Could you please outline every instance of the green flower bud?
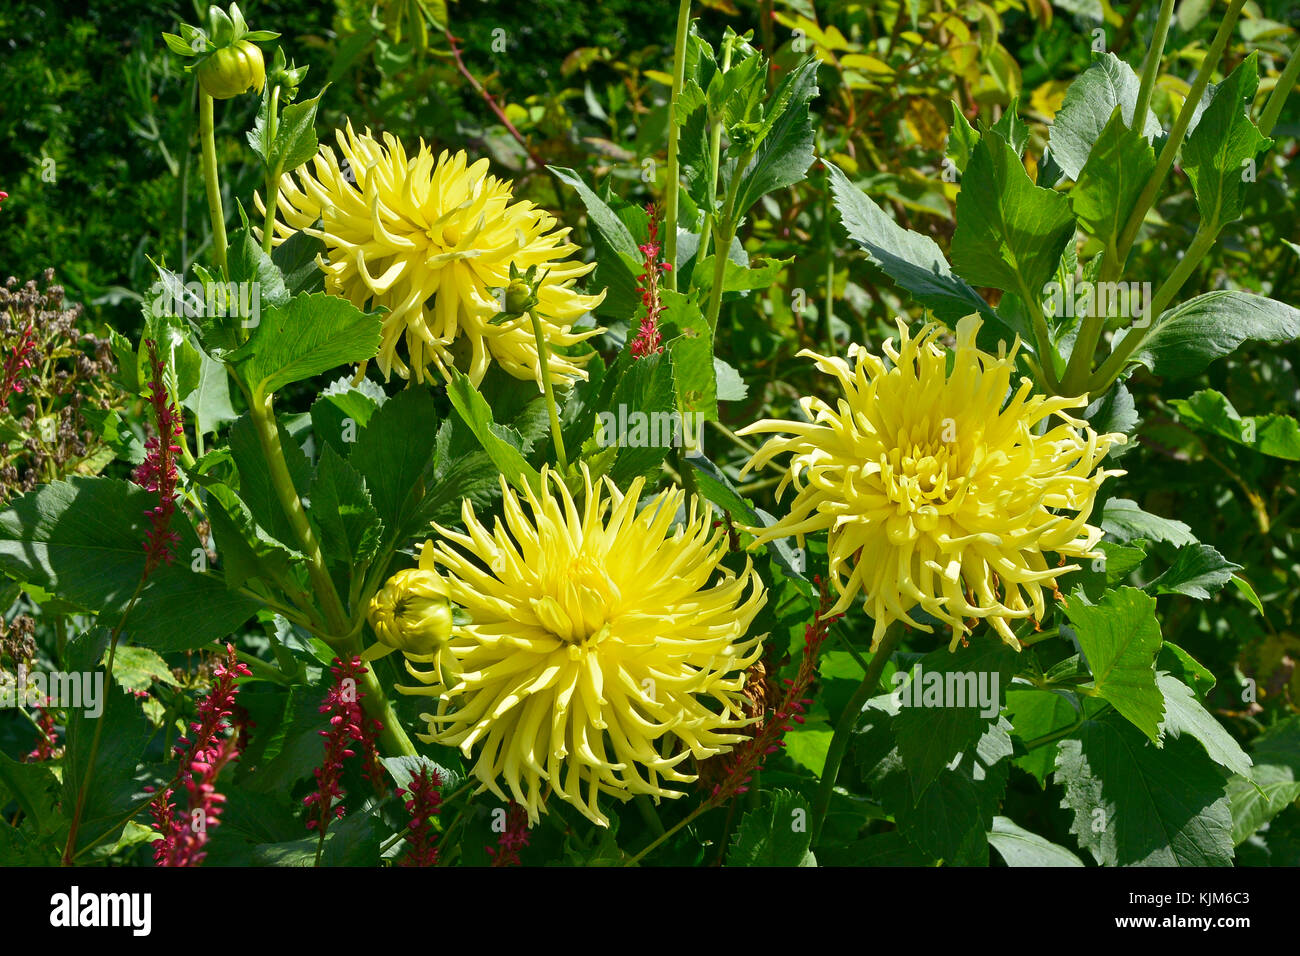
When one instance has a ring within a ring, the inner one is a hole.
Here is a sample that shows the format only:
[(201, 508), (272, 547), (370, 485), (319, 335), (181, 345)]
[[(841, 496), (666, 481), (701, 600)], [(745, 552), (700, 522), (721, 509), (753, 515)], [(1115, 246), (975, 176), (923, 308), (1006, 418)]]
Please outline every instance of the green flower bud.
[(196, 72), (202, 89), (215, 99), (228, 99), (254, 89), (260, 93), (264, 86), (266, 78), (264, 61), (261, 49), (245, 38), (229, 46), (218, 49), (205, 58), (197, 67)]

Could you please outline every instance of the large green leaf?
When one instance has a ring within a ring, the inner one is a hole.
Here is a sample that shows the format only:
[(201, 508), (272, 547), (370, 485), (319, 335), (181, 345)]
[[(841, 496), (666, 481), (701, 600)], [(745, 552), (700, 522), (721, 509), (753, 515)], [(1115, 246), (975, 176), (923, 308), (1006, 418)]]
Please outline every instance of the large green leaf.
[[(819, 60), (811, 58), (787, 72), (767, 105), (767, 115), (758, 132), (762, 139), (752, 161), (741, 172), (733, 213), (738, 219), (761, 197), (774, 190), (800, 182), (814, 159), (814, 141), (809, 102), (817, 93), (816, 79)], [(755, 88), (761, 92), (763, 77), (759, 76)]]
[(1214, 226), (1224, 226), (1242, 215), (1248, 168), (1273, 142), (1260, 133), (1248, 114), (1258, 85), (1258, 51), (1247, 56), (1214, 91), (1209, 103), (1188, 136), (1181, 150), (1182, 166), (1192, 183), (1203, 221)]
[(1210, 758), (1233, 773), (1245, 775), (1250, 773), (1252, 762), (1240, 746), (1215, 718), (1201, 705), (1192, 689), (1171, 674), (1161, 673), (1156, 680), (1165, 703), (1165, 717), (1161, 731), (1167, 738), (1188, 735), (1199, 741)]
[(1253, 746), (1254, 764), (1248, 774), (1235, 777), (1230, 781), (1228, 793), (1232, 808), (1234, 843), (1239, 845), (1264, 825), (1300, 798), (1300, 716), (1292, 716), (1270, 728), (1255, 741)]
[(1164, 706), (1156, 681), (1154, 662), (1161, 645), (1160, 629), (1155, 614), (1156, 600), (1136, 588), (1123, 587), (1106, 594), (1096, 605), (1085, 605), (1077, 591), (1066, 612), (1092, 673), (1096, 693), (1110, 703), (1153, 741), (1157, 739)]
[(540, 494), (541, 476), (525, 458), (521, 450), (522, 443), (517, 434), (494, 422), (491, 409), (487, 401), (466, 377), (453, 369), (452, 377), (447, 386), (448, 396), (458, 417), (471, 431), (481, 446), (509, 482), (522, 492), (530, 487)]
[(939, 246), (929, 237), (901, 227), (861, 190), (852, 184), (841, 170), (827, 162), (834, 202), (850, 238), (866, 252), (871, 262), (880, 268), (922, 305), (951, 326), (973, 311), (998, 321), (996, 314), (968, 283), (953, 273)]
[(1063, 806), (1074, 812), (1071, 828), (1081, 844), (1103, 865), (1191, 866), (1227, 866), (1232, 862), (1231, 818), (1225, 786), (1226, 776), (1198, 743), (1188, 737), (1172, 737), (1159, 749), (1124, 719), (1110, 712), (1085, 722), (1073, 736), (1059, 743), (1055, 780), (1065, 791)]
[(1131, 499), (1114, 498), (1107, 500), (1103, 508), (1101, 527), (1125, 544), (1140, 538), (1150, 541), (1163, 541), (1179, 546), (1196, 543), (1188, 525), (1175, 519), (1168, 519), (1148, 513)]
[(323, 450), (309, 494), (311, 504), (309, 513), (320, 532), (322, 551), (327, 560), (336, 561), (348, 567), (372, 557), (378, 549), (384, 533), (384, 527), (361, 473), (327, 444)]
[(1231, 290), (1216, 290), (1195, 297), (1163, 313), (1152, 330), (1133, 355), (1132, 361), (1148, 366), (1155, 374), (1172, 379), (1185, 378), (1199, 374), (1213, 361), (1234, 351), (1246, 340), (1269, 342), (1292, 341), (1300, 337), (1300, 310), (1291, 305), (1253, 293)]
[(895, 697), (902, 705), (894, 724), (899, 747), (918, 797), (953, 759), (976, 744), (998, 718), (1002, 706), (1004, 689), (1008, 686), (1016, 663), (1016, 652), (1001, 641), (975, 642), (952, 653), (944, 646), (922, 658), (909, 673), (910, 680), (895, 685)]
[(957, 200), (957, 228), (952, 241), (952, 261), (954, 270), (972, 285), (992, 287), (1039, 299), (1047, 282), (1055, 275), (1066, 245), (1074, 238), (1075, 222), (1067, 196), (1034, 184), (1016, 152), (998, 136), (984, 135), (973, 150)]
[(259, 400), (289, 383), (308, 379), (342, 365), (365, 361), (377, 354), (382, 324), (378, 315), (365, 313), (344, 299), (322, 293), (296, 295), (286, 306), (265, 308), (247, 343), (229, 356), (252, 393), (253, 400)]
[(1241, 416), (1226, 397), (1213, 389), (1205, 389), (1194, 394), (1188, 399), (1174, 399), (1170, 403), (1179, 413), (1180, 420), (1198, 430), (1213, 434), (1268, 456), (1300, 462), (1300, 422), (1290, 416), (1276, 413), (1256, 416)]
[(1185, 546), (1179, 550), (1174, 563), (1169, 569), (1146, 586), (1146, 590), (1156, 594), (1181, 594), (1201, 600), (1207, 600), (1233, 577), (1235, 571), (1241, 570), (1242, 566), (1230, 562), (1211, 546), (1198, 543)]
[(1095, 144), (1069, 195), (1074, 211), (1082, 225), (1108, 248), (1114, 246), (1156, 164), (1155, 152), (1149, 140), (1127, 125), (1121, 115), (1121, 108), (1117, 105)]
[[(116, 479), (75, 477), (41, 486), (14, 501), (0, 516), (0, 570), (39, 586), (115, 624), (129, 604), (145, 568), (144, 540), (149, 527), (146, 515), (157, 503), (156, 494)], [(175, 563), (154, 569), (125, 625), (124, 634), (139, 643), (163, 649), (194, 648), (228, 634), (261, 606), (256, 602), (229, 592), (219, 576), (191, 570), (192, 555), (200, 548), (197, 536), (178, 510), (170, 529), (179, 535)]]
[(425, 387), (408, 387), (387, 401), (375, 411), (357, 439), (348, 460), (364, 479), (374, 507), (386, 529), (389, 540), (399, 544), (408, 536), (420, 530), (417, 515), (427, 488), (426, 481), (432, 467), (439, 426), (433, 393)]
[[(1123, 123), (1131, 127), (1137, 126), (1133, 121), (1140, 81), (1130, 66), (1111, 53), (1103, 53), (1071, 83), (1061, 107), (1054, 117), (1050, 133), (1050, 149), (1055, 162), (1068, 177), (1077, 180), (1091, 153), (1117, 106), (1121, 107)], [(1155, 116), (1148, 111), (1142, 129), (1143, 137), (1150, 140), (1159, 135), (1161, 128)]]

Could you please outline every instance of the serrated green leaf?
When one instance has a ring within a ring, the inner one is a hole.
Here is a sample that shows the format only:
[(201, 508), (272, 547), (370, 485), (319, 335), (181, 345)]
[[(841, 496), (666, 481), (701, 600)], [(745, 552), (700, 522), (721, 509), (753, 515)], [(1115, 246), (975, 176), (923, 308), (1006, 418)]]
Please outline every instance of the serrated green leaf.
[(379, 347), (381, 325), (380, 316), (363, 312), (344, 299), (322, 293), (297, 295), (283, 307), (263, 308), (261, 317), (248, 342), (229, 357), (236, 365), (256, 402), (289, 383), (308, 379), (342, 365), (357, 363), (373, 358)]
[(325, 445), (309, 493), (310, 503), (309, 515), (320, 530), (321, 548), (325, 558), (351, 568), (354, 564), (369, 559), (378, 551), (384, 532), (383, 522), (374, 506), (363, 476), (330, 446)]
[(1188, 399), (1175, 399), (1169, 403), (1178, 413), (1181, 421), (1201, 431), (1208, 432), (1268, 456), (1300, 462), (1300, 421), (1290, 416), (1276, 413), (1256, 416), (1241, 416), (1224, 395), (1212, 389), (1204, 389), (1194, 394)]
[(789, 790), (777, 790), (765, 795), (763, 805), (756, 809), (746, 812), (738, 827), (727, 856), (727, 866), (816, 866), (815, 858), (810, 850), (811, 839), (808, 803), (801, 795)]
[(1258, 51), (1252, 51), (1214, 90), (1210, 100), (1181, 148), (1182, 167), (1192, 183), (1203, 221), (1214, 226), (1222, 226), (1239, 218), (1242, 213), (1247, 179), (1244, 173), (1271, 144), (1272, 140), (1262, 135), (1250, 117), (1249, 112), (1258, 84)]
[(1080, 842), (1102, 865), (1189, 866), (1228, 866), (1232, 862), (1231, 819), (1225, 784), (1226, 774), (1207, 755), (1199, 744), (1188, 738), (1171, 738), (1161, 750), (1151, 743), (1129, 723), (1112, 712), (1084, 723), (1074, 736), (1059, 743), (1055, 780), (1065, 791), (1062, 806), (1074, 812), (1071, 828)]
[(1234, 571), (1241, 570), (1242, 566), (1229, 561), (1211, 546), (1198, 543), (1180, 548), (1174, 563), (1169, 569), (1144, 587), (1148, 592), (1158, 594), (1181, 594), (1201, 600), (1207, 600), (1233, 577)]
[[(1050, 149), (1056, 163), (1069, 178), (1077, 180), (1090, 154), (1116, 107), (1121, 106), (1123, 122), (1132, 128), (1140, 81), (1133, 69), (1113, 54), (1108, 52), (1098, 56), (1090, 66), (1071, 83), (1060, 110), (1056, 113), (1050, 131)], [(1151, 140), (1160, 134), (1161, 128), (1154, 114), (1148, 112), (1142, 127), (1143, 137)]]
[(1153, 515), (1145, 511), (1133, 500), (1121, 498), (1111, 498), (1104, 504), (1101, 525), (1103, 529), (1124, 544), (1137, 539), (1167, 542), (1179, 547), (1197, 542), (1190, 532), (1189, 526), (1182, 522)]
[(1168, 738), (1189, 735), (1199, 741), (1211, 759), (1236, 774), (1249, 775), (1252, 762), (1240, 746), (1200, 703), (1191, 688), (1177, 678), (1162, 672), (1156, 677), (1164, 703), (1165, 718), (1160, 731)]
[(1095, 692), (1112, 705), (1152, 740), (1156, 741), (1164, 706), (1156, 681), (1154, 662), (1161, 645), (1160, 629), (1155, 614), (1156, 603), (1154, 598), (1134, 588), (1123, 587), (1106, 594), (1100, 602), (1090, 606), (1077, 599), (1071, 601), (1066, 613), (1093, 675)]
[(954, 270), (972, 285), (993, 287), (1023, 295), (1039, 297), (1048, 282), (1055, 274), (1063, 252), (1075, 233), (1075, 222), (1067, 196), (1034, 184), (1014, 150), (999, 137), (982, 136), (972, 153), (957, 200), (957, 228), (952, 241), (952, 261)]
[(1115, 246), (1140, 194), (1156, 165), (1155, 152), (1149, 140), (1128, 126), (1122, 118), (1120, 105), (1116, 105), (1112, 114), (1093, 147), (1073, 189), (1069, 193), (1074, 212), (1085, 229), (1108, 248)]

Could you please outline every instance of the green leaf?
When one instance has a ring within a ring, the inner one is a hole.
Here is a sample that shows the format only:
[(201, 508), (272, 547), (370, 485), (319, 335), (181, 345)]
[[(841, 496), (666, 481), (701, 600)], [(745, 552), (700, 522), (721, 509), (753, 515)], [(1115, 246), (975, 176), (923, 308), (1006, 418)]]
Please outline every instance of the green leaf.
[[(118, 479), (74, 477), (44, 485), (13, 501), (0, 516), (0, 568), (18, 579), (35, 584), (114, 623), (126, 609), (144, 572), (143, 541), (150, 525), (145, 513), (157, 505), (157, 496)], [(162, 649), (194, 648), (229, 633), (261, 607), (259, 603), (230, 593), (217, 576), (191, 571), (191, 555), (201, 547), (193, 530), (178, 509), (170, 529), (180, 536), (176, 563), (157, 568), (150, 577), (126, 623), (124, 634), (139, 643)]]
[(1229, 561), (1211, 546), (1197, 543), (1185, 546), (1179, 550), (1174, 563), (1167, 571), (1145, 586), (1146, 591), (1157, 594), (1181, 594), (1201, 600), (1207, 600), (1233, 577), (1234, 571), (1241, 570), (1242, 566)]
[(662, 295), (666, 307), (663, 318), (666, 334), (666, 345), (672, 356), (671, 360), (678, 412), (684, 416), (694, 411), (710, 420), (717, 420), (717, 376), (714, 360), (714, 342), (711, 329), (693, 298), (679, 293), (663, 290)]
[[(596, 287), (605, 287), (605, 299), (595, 310), (596, 315), (617, 321), (627, 321), (641, 301), (637, 285), (643, 262), (643, 256), (633, 235), (624, 218), (591, 190), (574, 170), (559, 167), (547, 167), (560, 180), (576, 189), (588, 213), (590, 227), (589, 232), (596, 255), (597, 266), (592, 281)], [(627, 211), (629, 215), (636, 213), (644, 221), (645, 212), (634, 208)]]
[(1076, 592), (1066, 612), (1093, 675), (1095, 692), (1110, 703), (1153, 741), (1157, 739), (1160, 720), (1164, 712), (1164, 704), (1155, 680), (1154, 661), (1161, 645), (1160, 628), (1155, 616), (1156, 599), (1134, 588), (1123, 587), (1106, 594), (1098, 604), (1088, 606)]
[[(1050, 149), (1057, 164), (1069, 178), (1077, 180), (1093, 149), (1117, 106), (1122, 107), (1123, 122), (1130, 127), (1137, 126), (1133, 121), (1140, 81), (1134, 70), (1112, 53), (1103, 53), (1071, 83), (1061, 107), (1054, 118), (1049, 137)], [(1142, 129), (1143, 137), (1151, 141), (1162, 132), (1156, 116), (1148, 111)]]
[(389, 540), (398, 545), (422, 528), (417, 515), (427, 490), (427, 477), (431, 469), (438, 436), (436, 405), (431, 390), (413, 385), (403, 390), (379, 407), (361, 432), (349, 457), (349, 462), (365, 480), (373, 504), (387, 531)]
[(281, 273), (286, 292), (285, 300), (294, 295), (324, 291), (324, 274), (318, 264), (318, 258), (325, 250), (324, 242), (319, 237), (309, 235), (301, 229), (272, 250), (271, 258)]
[(493, 421), (492, 412), (486, 400), (467, 378), (452, 368), (447, 394), (459, 419), (470, 429), (481, 446), (508, 481), (522, 492), (531, 487), (536, 493), (541, 494), (541, 476), (524, 458), (518, 436)]
[(866, 251), (871, 262), (880, 268), (920, 304), (933, 311), (937, 317), (952, 326), (960, 319), (974, 312), (1001, 321), (978, 293), (961, 278), (953, 274), (939, 246), (930, 238), (899, 226), (872, 200), (861, 190), (852, 184), (841, 170), (826, 161), (830, 176), (833, 200), (850, 238)]
[(1154, 746), (1133, 727), (1112, 712), (1085, 722), (1074, 736), (1059, 744), (1055, 780), (1066, 791), (1062, 806), (1074, 812), (1071, 828), (1081, 844), (1103, 865), (1188, 866), (1228, 866), (1232, 861), (1231, 818), (1225, 785), (1226, 776), (1198, 744), (1187, 737), (1171, 737), (1162, 749)]
[(1166, 640), (1157, 658), (1157, 670), (1169, 672), (1193, 689), (1198, 697), (1202, 699), (1216, 685), (1216, 679), (1211, 671), (1194, 658), (1180, 646)]
[(330, 446), (326, 445), (322, 451), (315, 478), (309, 491), (310, 505), (309, 515), (320, 530), (322, 552), (327, 560), (338, 562), (349, 568), (373, 556), (379, 548), (384, 528), (362, 475)]
[[(1013, 723), (1015, 736), (1026, 742), (1036, 740), (1064, 730), (1075, 723), (1080, 713), (1072, 694), (1062, 690), (1047, 691), (1020, 689), (1013, 686), (1006, 691), (1007, 709)], [(1057, 741), (1048, 741), (1014, 759), (1015, 764), (1030, 774), (1045, 788), (1047, 779), (1055, 765)]]
[(268, 167), (287, 174), (312, 159), (319, 147), (315, 126), (316, 115), (321, 97), (325, 91), (324, 87), (316, 97), (287, 106), (281, 112), (275, 141), (271, 148)]
[(764, 794), (763, 805), (744, 814), (727, 855), (727, 866), (815, 866), (816, 862), (811, 850), (811, 835), (808, 829), (809, 806), (801, 795), (789, 790), (777, 790)]
[(947, 143), (946, 154), (958, 172), (963, 173), (968, 164), (971, 154), (981, 135), (970, 125), (957, 100), (950, 102), (953, 114), (953, 120)]
[[(1293, 341), (1300, 337), (1300, 309), (1273, 299), (1247, 292), (1227, 290), (1215, 290), (1195, 297), (1163, 313), (1150, 333), (1131, 358), (1133, 362), (1145, 365), (1154, 373), (1170, 379), (1180, 379), (1198, 375), (1213, 361), (1234, 351), (1246, 340), (1270, 342)], [(1126, 329), (1124, 335), (1133, 333)]]
[(287, 384), (307, 379), (342, 365), (366, 361), (377, 353), (380, 341), (381, 322), (378, 315), (365, 313), (345, 300), (334, 296), (319, 293), (297, 295), (284, 307), (264, 308), (260, 321), (246, 344), (228, 358), (236, 365), (256, 402)]
[(1257, 416), (1241, 416), (1224, 395), (1212, 389), (1205, 389), (1194, 394), (1188, 399), (1175, 399), (1169, 403), (1178, 413), (1181, 421), (1201, 431), (1205, 431), (1269, 456), (1294, 461), (1300, 461), (1300, 423), (1293, 417), (1277, 413)]
[(1124, 544), (1137, 539), (1169, 543), (1179, 547), (1197, 542), (1190, 532), (1189, 526), (1179, 521), (1156, 516), (1144, 511), (1135, 501), (1122, 498), (1111, 498), (1104, 504), (1101, 527)]
[(1228, 793), (1232, 806), (1234, 844), (1240, 844), (1293, 803), (1300, 798), (1300, 716), (1292, 716), (1267, 729), (1253, 744), (1254, 764), (1248, 774), (1235, 777), (1229, 783)]
[(119, 646), (115, 651), (113, 679), (128, 691), (134, 692), (147, 691), (155, 682), (172, 687), (179, 687), (180, 683), (173, 674), (168, 664), (157, 652), (149, 648), (133, 646)]
[(743, 171), (732, 212), (737, 221), (762, 196), (772, 191), (801, 182), (814, 158), (814, 142), (809, 102), (818, 92), (816, 83), (819, 61), (811, 57), (786, 73), (767, 106), (767, 117), (757, 133), (761, 140), (753, 159)]
[(618, 487), (626, 489), (634, 479), (657, 471), (669, 452), (670, 444), (664, 437), (662, 423), (676, 418), (677, 398), (671, 352), (662, 352), (633, 362), (618, 382), (613, 392), (612, 409), (617, 418), (624, 409), (630, 415), (636, 412), (643, 427), (630, 427), (627, 435), (613, 436), (620, 441), (618, 451), (609, 475)]
[(1128, 126), (1122, 118), (1121, 107), (1117, 105), (1092, 149), (1075, 186), (1069, 193), (1074, 212), (1085, 229), (1108, 248), (1114, 247), (1156, 163), (1155, 152), (1149, 140)]
[(376, 409), (387, 399), (381, 388), (368, 379), (362, 379), (359, 387), (353, 387), (347, 377), (342, 377), (322, 391), (310, 410), (313, 434), (319, 444), (326, 444), (345, 457), (349, 455), (362, 430), (369, 422)]
[(1167, 746), (1169, 737), (1177, 738), (1187, 734), (1201, 743), (1210, 758), (1233, 773), (1245, 775), (1250, 773), (1252, 761), (1224, 728), (1198, 701), (1193, 690), (1177, 678), (1163, 672), (1156, 677), (1164, 702), (1165, 718), (1160, 731), (1165, 735)]
[[(68, 709), (61, 800), (64, 815), (70, 817), (78, 801), (78, 795), (90, 770), (93, 751), (93, 770), (85, 796), (77, 843), (79, 849), (102, 837), (115, 837), (127, 821), (123, 818), (132, 806), (141, 804), (143, 797), (133, 779), (135, 769), (141, 761), (152, 731), (133, 697), (111, 680), (104, 679), (101, 698), (102, 713), (90, 717), (85, 707)], [(70, 648), (71, 656), (79, 659), (72, 669), (104, 675), (93, 669), (98, 649), (97, 635), (89, 634), (78, 638)], [(103, 725), (95, 748), (96, 725), (102, 721)]]
[[(297, 534), (285, 512), (267, 466), (257, 426), (246, 413), (230, 428), (229, 449), (239, 476), (239, 497), (256, 523), (275, 541), (291, 548), (298, 542)], [(296, 493), (301, 497), (306, 495), (311, 477), (310, 463), (301, 448), (278, 420), (276, 425), (283, 454)], [(230, 516), (239, 524), (243, 524), (233, 512)]]
[(988, 836), (989, 843), (1002, 856), (1008, 867), (1083, 867), (1083, 862), (1069, 850), (1019, 826), (1008, 818), (997, 815)]
[(902, 705), (894, 724), (899, 750), (908, 769), (918, 798), (954, 758), (974, 746), (999, 716), (1002, 704), (1002, 689), (1009, 685), (1016, 661), (1016, 651), (1000, 641), (976, 642), (951, 652), (944, 646), (926, 655), (907, 674), (900, 670), (894, 677), (894, 696)]
[(237, 416), (231, 404), (228, 375), (225, 365), (212, 359), (205, 353), (200, 353), (200, 373), (196, 388), (187, 395), (181, 405), (194, 413), (197, 428), (203, 433), (215, 433), (221, 425), (235, 420)]
[(1067, 196), (1034, 184), (1015, 151), (999, 137), (983, 136), (973, 151), (957, 200), (957, 228), (952, 241), (952, 266), (967, 282), (1041, 299), (1045, 285), (1055, 274), (1064, 250), (1075, 234), (1075, 222)]
[[(36, 833), (43, 835), (54, 833), (58, 828), (59, 822), (56, 796), (60, 782), (50, 765), (43, 763), (21, 763), (0, 752), (0, 783), (8, 792), (3, 800), (6, 804), (10, 796), (26, 817), (31, 820)], [(0, 829), (8, 829), (8, 821), (0, 822)]]
[(1272, 140), (1262, 135), (1248, 114), (1258, 85), (1258, 51), (1253, 51), (1214, 90), (1210, 100), (1182, 147), (1181, 154), (1182, 166), (1192, 183), (1203, 222), (1220, 227), (1239, 218), (1242, 213), (1248, 172), (1250, 182), (1254, 182), (1253, 167), (1258, 157), (1272, 144)]

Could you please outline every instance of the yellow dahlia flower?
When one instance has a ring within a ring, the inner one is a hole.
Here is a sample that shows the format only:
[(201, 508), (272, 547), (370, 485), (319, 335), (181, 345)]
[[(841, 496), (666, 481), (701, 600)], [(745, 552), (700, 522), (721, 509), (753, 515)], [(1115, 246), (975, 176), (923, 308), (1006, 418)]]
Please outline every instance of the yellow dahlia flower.
[[(378, 362), (384, 374), (431, 381), (430, 365), (445, 377), (460, 351), (469, 351), (467, 375), (477, 386), (493, 359), (516, 378), (541, 381), (540, 364), (530, 321), (488, 324), (501, 307), (499, 290), (507, 286), (512, 262), (521, 270), (536, 265), (545, 276), (536, 295), (544, 336), (551, 347), (579, 343), (602, 330), (572, 331), (572, 323), (600, 303), (605, 295), (580, 295), (572, 285), (595, 266), (566, 259), (579, 248), (566, 240), (569, 229), (556, 229), (557, 221), (528, 201), (512, 202), (512, 184), (489, 175), (487, 158), (469, 165), (465, 152), (443, 152), (436, 158), (424, 143), (412, 159), (394, 136), (385, 132), (382, 144), (368, 133), (357, 135), (350, 124), (336, 138), (348, 171), (344, 172), (330, 147), (324, 145), (312, 163), (281, 179), (279, 208), (284, 221), (274, 224), (279, 243), (299, 229), (324, 240), (329, 261), (321, 260), (327, 291), (341, 295), (359, 307), (386, 307)], [(551, 354), (549, 368), (552, 385), (586, 377), (583, 358)], [(398, 343), (405, 338), (409, 366), (398, 356)]]
[[(764, 420), (739, 433), (786, 433), (767, 440), (746, 466), (747, 472), (788, 451), (793, 455), (777, 493), (793, 484), (797, 493), (789, 514), (769, 529), (755, 529), (759, 541), (828, 530), (829, 571), (840, 596), (831, 613), (843, 612), (860, 594), (875, 623), (873, 647), (894, 620), (930, 630), (908, 614), (916, 606), (951, 627), (954, 649), (977, 619), (986, 619), (1007, 644), (1020, 648), (1008, 621), (1044, 617), (1044, 585), (1054, 589), (1059, 575), (1079, 568), (1064, 558), (1090, 558), (1103, 532), (1087, 523), (1101, 481), (1124, 472), (1094, 470), (1111, 445), (1126, 441), (1123, 435), (1100, 435), (1065, 410), (1082, 406), (1083, 398), (1037, 396), (1026, 377), (1012, 390), (1016, 344), (994, 356), (976, 348), (977, 315), (958, 322), (956, 349), (949, 355), (935, 342), (943, 327), (930, 323), (913, 339), (900, 319), (900, 344), (884, 343), (890, 365), (855, 344), (848, 354), (855, 364), (805, 351), (822, 371), (836, 377), (844, 394), (834, 406), (811, 396), (800, 400), (809, 422)], [(1045, 552), (1060, 554), (1062, 566), (1050, 567)]]
[(727, 551), (724, 529), (712, 530), (711, 512), (697, 513), (693, 500), (683, 526), (674, 523), (685, 494), (675, 489), (659, 494), (638, 511), (643, 483), (639, 478), (624, 496), (608, 479), (594, 485), (587, 473), (581, 509), (555, 473), (544, 469), (541, 496), (527, 492), (528, 512), (503, 478), (504, 518), (491, 531), (479, 522), (468, 499), (463, 505), (464, 534), (435, 526), (442, 539), (422, 546), (420, 568), (433, 573), (441, 567), (449, 598), (467, 611), (473, 623), (456, 627), (442, 652), (444, 665), (425, 671), (406, 665), (427, 686), (399, 688), (439, 699), (422, 740), (458, 747), (470, 759), (479, 750), (471, 772), (486, 791), (521, 804), (535, 823), (550, 790), (601, 826), (609, 823), (596, 802), (601, 792), (626, 800), (636, 793), (673, 798), (683, 794), (665, 784), (696, 779), (677, 767), (691, 756), (701, 760), (726, 751), (743, 739), (746, 669), (760, 657), (762, 636), (745, 636), (767, 595), (750, 563), (739, 575), (719, 563)]

